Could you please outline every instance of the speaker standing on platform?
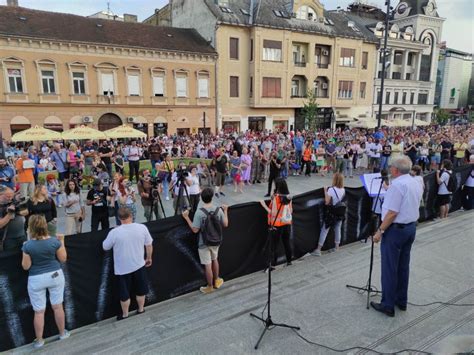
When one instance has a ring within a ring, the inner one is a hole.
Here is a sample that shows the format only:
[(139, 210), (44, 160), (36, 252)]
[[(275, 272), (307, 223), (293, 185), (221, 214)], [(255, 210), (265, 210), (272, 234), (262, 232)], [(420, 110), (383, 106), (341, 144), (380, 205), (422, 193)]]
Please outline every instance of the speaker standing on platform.
[(289, 196), (289, 190), (286, 181), (282, 178), (277, 178), (275, 181), (276, 188), (268, 207), (264, 201), (260, 201), (261, 206), (268, 212), (268, 224), (269, 228), (274, 227), (271, 237), (275, 238), (271, 244), (272, 248), (271, 252), (272, 258), (272, 267), (276, 265), (277, 259), (277, 254), (276, 252), (278, 244), (278, 240), (281, 240), (283, 244), (285, 252), (287, 265), (292, 265), (292, 251), (290, 239), (291, 226), (292, 222), (292, 214), (293, 210), (292, 205), (291, 196)]
[(381, 239), (382, 288), (382, 298), (381, 303), (371, 302), (371, 306), (378, 311), (392, 317), (395, 313), (395, 304), (402, 311), (406, 310), (408, 300), (407, 298), (409, 278), (409, 268), (411, 248), (416, 236), (416, 223), (419, 217), (419, 207), (423, 192), (422, 185), (413, 182), (413, 178), (409, 175), (412, 165), (410, 158), (406, 157), (400, 157), (392, 160), (390, 168), (392, 182), (385, 195), (382, 210), (382, 223), (373, 238), (377, 244)]

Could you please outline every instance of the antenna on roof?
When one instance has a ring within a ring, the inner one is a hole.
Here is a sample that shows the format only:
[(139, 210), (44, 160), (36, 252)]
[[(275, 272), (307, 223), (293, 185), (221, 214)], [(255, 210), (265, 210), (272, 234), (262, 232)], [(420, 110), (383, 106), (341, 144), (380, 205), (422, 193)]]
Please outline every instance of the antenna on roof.
[(110, 13), (110, 1), (108, 1), (107, 4), (107, 12)]

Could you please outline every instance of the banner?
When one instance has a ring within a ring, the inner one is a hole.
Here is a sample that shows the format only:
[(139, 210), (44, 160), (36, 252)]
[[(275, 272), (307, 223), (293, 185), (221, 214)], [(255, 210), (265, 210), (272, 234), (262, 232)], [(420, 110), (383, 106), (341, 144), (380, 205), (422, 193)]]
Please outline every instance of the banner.
[[(66, 282), (64, 303), (67, 329), (75, 329), (117, 315), (120, 308), (113, 269), (113, 256), (111, 252), (104, 252), (102, 246), (107, 230), (66, 237), (68, 260), (63, 266)], [(146, 224), (154, 240), (153, 265), (147, 269), (150, 291), (147, 297), (147, 305), (163, 301), (196, 290), (205, 284), (204, 272), (199, 260), (197, 248), (197, 235), (193, 234), (180, 215)], [(266, 267), (267, 220), (265, 211), (258, 203), (254, 202), (233, 206), (229, 210), (229, 227), (224, 229), (224, 240), (219, 252), (220, 271), (223, 278), (228, 280), (262, 270)], [(2, 333), (0, 340), (0, 352), (29, 343), (34, 339), (33, 314), (27, 292), (27, 273), (21, 269), (21, 253), (15, 252), (0, 253), (0, 326)], [(293, 221), (291, 237), (294, 259), (298, 258), (315, 249), (317, 245), (323, 218), (324, 192), (322, 188), (293, 197)], [(363, 188), (346, 188), (347, 214), (342, 226), (342, 244), (348, 244), (367, 237), (371, 232), (370, 227), (372, 219), (372, 201)], [(436, 212), (434, 208), (438, 185), (434, 173), (424, 177), (425, 184), (424, 203), (420, 210), (420, 222), (432, 218)], [(468, 166), (455, 170), (454, 175), (458, 183), (458, 190), (453, 194), (452, 211), (459, 209), (462, 203), (460, 188), (472, 168)], [(52, 311), (48, 305), (45, 322), (45, 337), (57, 334)], [(331, 230), (327, 238), (324, 249), (334, 246), (334, 236)], [(279, 244), (279, 262), (285, 261), (283, 249)]]

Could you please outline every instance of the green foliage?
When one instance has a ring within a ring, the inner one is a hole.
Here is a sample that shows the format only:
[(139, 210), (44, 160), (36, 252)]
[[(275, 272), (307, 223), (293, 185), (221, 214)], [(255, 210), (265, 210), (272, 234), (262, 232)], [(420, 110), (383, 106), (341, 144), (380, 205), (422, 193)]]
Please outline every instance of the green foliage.
[(450, 114), (445, 110), (441, 109), (436, 112), (436, 120), (437, 124), (444, 125), (447, 123), (450, 117)]
[(303, 111), (305, 122), (305, 128), (309, 130), (314, 132), (318, 128), (319, 124), (318, 115), (318, 105), (316, 101), (316, 97), (313, 90), (309, 89), (307, 92), (307, 99), (304, 104)]

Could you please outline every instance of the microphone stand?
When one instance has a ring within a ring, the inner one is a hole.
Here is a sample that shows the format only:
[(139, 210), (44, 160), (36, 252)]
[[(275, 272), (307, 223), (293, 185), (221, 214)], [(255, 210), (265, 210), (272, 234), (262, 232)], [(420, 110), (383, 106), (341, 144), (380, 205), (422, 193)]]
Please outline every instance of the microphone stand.
[[(363, 292), (361, 293), (367, 292), (367, 301), (366, 308), (369, 309), (370, 299), (371, 294), (377, 294), (382, 292), (375, 289), (372, 285), (373, 259), (374, 261), (374, 241), (371, 237), (371, 249), (370, 258), (369, 275), (367, 284), (363, 287), (351, 285), (347, 284), (346, 287), (351, 289), (355, 289)], [(380, 195), (383, 184), (383, 178), (379, 187), (374, 206), (372, 210), (372, 215), (374, 214), (379, 200), (380, 200)], [(374, 233), (374, 231), (371, 232)]]
[(257, 319), (262, 321), (264, 324), (264, 328), (255, 346), (255, 349), (258, 349), (259, 345), (265, 334), (267, 330), (270, 330), (276, 327), (290, 328), (291, 329), (300, 330), (300, 327), (296, 326), (289, 325), (282, 323), (274, 323), (271, 316), (271, 288), (272, 284), (271, 280), (272, 268), (272, 259), (273, 243), (275, 228), (275, 224), (281, 209), (284, 203), (281, 202), (274, 220), (272, 225), (268, 229), (269, 251), (268, 256), (268, 290), (266, 308), (267, 306), (267, 317), (263, 319), (263, 311), (261, 317), (250, 312), (250, 316)]

